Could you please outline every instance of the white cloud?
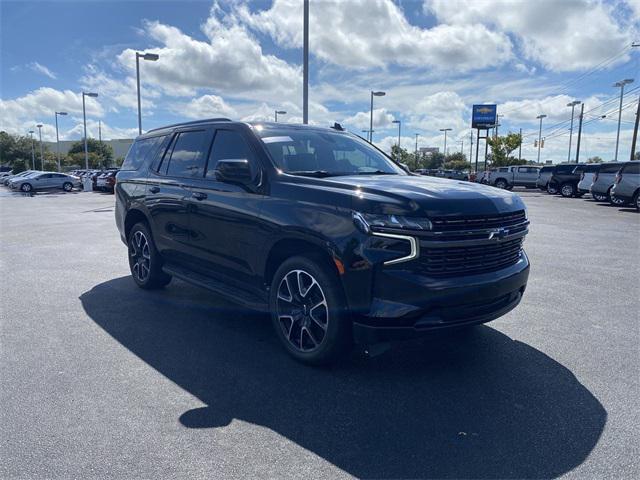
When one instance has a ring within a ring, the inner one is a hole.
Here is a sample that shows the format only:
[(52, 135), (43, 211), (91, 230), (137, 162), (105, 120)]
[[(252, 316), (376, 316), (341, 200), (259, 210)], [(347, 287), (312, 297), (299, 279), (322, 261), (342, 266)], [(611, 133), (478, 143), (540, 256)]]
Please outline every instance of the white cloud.
[[(93, 64), (85, 65), (85, 75), (79, 80), (85, 91), (92, 91), (96, 92), (109, 103), (115, 103), (116, 105), (136, 110), (137, 108), (137, 90), (135, 74), (131, 75), (121, 76), (114, 78)], [(147, 115), (151, 112), (148, 112), (156, 106), (152, 99), (156, 99), (160, 97), (160, 92), (152, 88), (148, 88), (145, 83), (141, 83), (141, 105)]]
[[(47, 119), (53, 120), (55, 111), (65, 111), (72, 115), (82, 115), (82, 94), (68, 90), (61, 91), (47, 87), (42, 87), (21, 97), (9, 100), (0, 100), (0, 130), (21, 134)], [(86, 97), (86, 108), (87, 116), (96, 117), (104, 117), (104, 111), (99, 102), (94, 98)]]
[[(610, 57), (632, 42), (631, 30), (617, 22), (614, 15), (615, 5), (608, 5), (598, 0), (567, 0), (563, 1), (551, 0), (526, 1), (508, 0), (486, 0), (471, 2), (464, 0), (425, 0), (425, 10), (436, 15), (438, 20), (453, 25), (468, 25), (480, 23), (510, 34), (518, 38), (520, 47), (524, 56), (539, 63), (548, 69), (558, 71), (570, 71), (590, 68)], [(616, 63), (621, 63), (628, 60), (628, 56), (623, 56)]]
[[(358, 129), (369, 129), (371, 118), (371, 112), (358, 112), (355, 114), (343, 119), (343, 126), (347, 127), (352, 126)], [(373, 126), (374, 130), (380, 127), (388, 127), (394, 119), (394, 116), (384, 108), (373, 109)]]
[(28, 65), (29, 68), (34, 71), (38, 73), (40, 73), (52, 79), (56, 79), (57, 77), (52, 71), (45, 66), (39, 63), (34, 61), (29, 64)]
[[(399, 6), (390, 0), (327, 0), (310, 5), (310, 51), (324, 61), (349, 68), (381, 67), (392, 64), (463, 71), (499, 65), (509, 60), (511, 56), (511, 42), (504, 33), (490, 31), (484, 25), (439, 25), (425, 29), (410, 24)], [(270, 35), (279, 46), (287, 48), (299, 48), (302, 44), (302, 2), (295, 0), (275, 0), (270, 8), (253, 14), (246, 5), (239, 5), (232, 14), (255, 30)]]
[(171, 106), (171, 110), (176, 114), (188, 118), (203, 118), (224, 117), (237, 118), (237, 111), (225, 102), (223, 98), (215, 95), (203, 95), (185, 103), (176, 103)]

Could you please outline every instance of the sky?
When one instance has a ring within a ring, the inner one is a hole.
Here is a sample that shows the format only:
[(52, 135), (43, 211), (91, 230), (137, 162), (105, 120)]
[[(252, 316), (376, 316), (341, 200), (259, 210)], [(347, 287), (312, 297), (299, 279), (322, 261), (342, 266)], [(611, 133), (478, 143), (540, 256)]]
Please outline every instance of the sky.
[[(497, 103), (500, 116), (499, 133), (523, 131), (522, 158), (537, 159), (538, 115), (544, 114), (542, 133), (541, 161), (565, 162), (569, 157), (570, 101), (581, 100), (585, 106), (581, 159), (596, 156), (613, 160), (621, 89), (613, 84), (627, 78), (636, 80), (624, 88), (619, 159), (629, 159), (632, 132), (640, 91), (640, 48), (631, 45), (640, 41), (640, 0), (473, 0), (310, 0), (310, 53), (309, 122), (326, 127), (336, 122), (359, 134), (369, 128), (370, 90), (383, 90), (387, 95), (374, 98), (374, 142), (387, 152), (398, 140), (398, 124), (391, 121), (401, 120), (401, 145), (413, 151), (418, 133), (418, 147), (444, 147), (442, 128), (449, 128), (447, 146), (449, 153), (462, 150), (469, 157), (472, 104)], [(82, 91), (99, 93), (97, 98), (86, 98), (88, 136), (97, 137), (100, 121), (103, 139), (136, 137), (137, 133), (135, 51), (159, 53), (159, 61), (141, 61), (143, 130), (187, 120), (221, 116), (247, 121), (272, 121), (275, 109), (287, 111), (278, 120), (294, 123), (302, 122), (302, 0), (226, 1), (0, 1), (0, 129), (22, 135), (41, 122), (43, 140), (55, 141), (55, 111), (69, 112), (59, 120), (60, 139), (82, 139)], [(579, 105), (576, 109), (571, 158), (575, 157)]]

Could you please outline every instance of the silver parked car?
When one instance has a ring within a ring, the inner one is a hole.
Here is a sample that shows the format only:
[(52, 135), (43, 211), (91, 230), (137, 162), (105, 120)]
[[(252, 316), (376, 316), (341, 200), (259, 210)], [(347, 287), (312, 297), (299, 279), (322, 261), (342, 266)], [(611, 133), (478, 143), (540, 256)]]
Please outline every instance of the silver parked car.
[(24, 192), (30, 192), (34, 190), (51, 189), (61, 189), (68, 192), (74, 188), (80, 186), (80, 180), (76, 177), (62, 173), (44, 172), (28, 176), (26, 176), (14, 179), (9, 184), (12, 189), (18, 189)]
[(12, 180), (35, 174), (40, 172), (36, 170), (27, 170), (17, 174), (8, 176), (3, 178), (2, 182), (5, 186), (9, 186), (9, 185)]
[(548, 165), (543, 167), (539, 169), (537, 178), (535, 184), (535, 186), (541, 190), (546, 191), (548, 187), (548, 183), (552, 176), (555, 170), (556, 166)]
[(619, 171), (615, 179), (614, 184), (610, 192), (611, 202), (618, 205), (622, 203), (634, 205), (637, 210), (640, 210), (640, 161), (629, 161)]
[(611, 188), (613, 187), (617, 173), (623, 167), (625, 163), (621, 162), (609, 162), (600, 164), (600, 169), (595, 173), (593, 181), (590, 188), (590, 191), (593, 198), (598, 201), (609, 201)]

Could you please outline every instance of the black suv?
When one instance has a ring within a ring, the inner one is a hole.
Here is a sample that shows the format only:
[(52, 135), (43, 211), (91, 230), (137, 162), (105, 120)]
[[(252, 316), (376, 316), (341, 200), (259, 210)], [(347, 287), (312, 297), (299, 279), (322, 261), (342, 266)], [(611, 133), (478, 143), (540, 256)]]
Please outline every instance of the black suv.
[(521, 301), (529, 274), (529, 261), (522, 247), (529, 224), (524, 203), (513, 193), (478, 184), (408, 174), (374, 146), (336, 126), (329, 128), (266, 123), (241, 123), (217, 118), (156, 129), (136, 138), (116, 179), (116, 222), (123, 241), (128, 245), (130, 270), (137, 285), (144, 289), (161, 288), (176, 277), (219, 293), (244, 307), (270, 312), (277, 336), (292, 356), (309, 363), (325, 363), (348, 351), (353, 342), (371, 344), (385, 340), (409, 338), (432, 330), (483, 323), (504, 315)]
[(555, 194), (559, 193), (564, 197), (580, 197), (584, 195), (584, 193), (579, 191), (578, 184), (580, 182), (582, 174), (586, 169), (586, 164), (573, 164), (560, 164), (555, 166), (551, 176), (548, 182), (547, 189), (548, 193)]

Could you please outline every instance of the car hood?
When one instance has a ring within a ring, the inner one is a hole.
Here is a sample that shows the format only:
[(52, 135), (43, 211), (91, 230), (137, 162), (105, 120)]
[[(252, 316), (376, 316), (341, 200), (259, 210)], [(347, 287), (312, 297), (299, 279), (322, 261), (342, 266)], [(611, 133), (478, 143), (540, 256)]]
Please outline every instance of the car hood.
[(387, 175), (355, 175), (324, 178), (322, 183), (329, 184), (334, 188), (350, 190), (352, 197), (352, 208), (359, 211), (375, 213), (402, 214), (416, 216), (450, 216), (495, 214), (521, 210), (526, 207), (519, 196), (508, 191), (470, 182), (421, 176)]

